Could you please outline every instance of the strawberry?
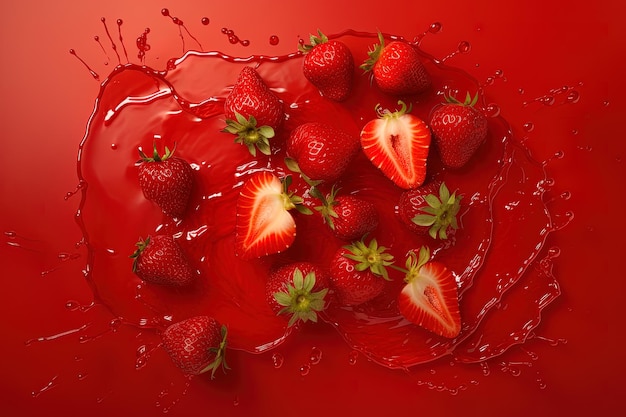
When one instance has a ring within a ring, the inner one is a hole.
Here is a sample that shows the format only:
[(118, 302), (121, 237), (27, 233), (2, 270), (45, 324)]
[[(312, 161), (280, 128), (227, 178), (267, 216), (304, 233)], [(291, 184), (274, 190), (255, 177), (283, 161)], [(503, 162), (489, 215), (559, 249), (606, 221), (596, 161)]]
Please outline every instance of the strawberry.
[(456, 195), (456, 192), (451, 194), (444, 182), (437, 181), (415, 189), (405, 191), (401, 194), (397, 210), (398, 215), (401, 221), (417, 234), (423, 235), (428, 234), (434, 239), (447, 239), (449, 234), (458, 228), (457, 215), (460, 209), (460, 201), (462, 197)]
[(299, 50), (306, 54), (303, 61), (303, 72), (305, 76), (311, 83), (317, 87), (321, 95), (335, 101), (342, 101), (347, 98), (351, 90), (354, 67), (353, 57), (350, 50), (344, 43), (334, 40), (330, 40), (318, 29), (318, 36), (310, 35), (310, 45), (299, 45)]
[(300, 321), (305, 322), (310, 321), (317, 322), (317, 313), (324, 310), (326, 306), (325, 298), (328, 292), (329, 282), (329, 276), (319, 267), (308, 262), (296, 262), (280, 267), (272, 272), (266, 284), (266, 296), (270, 306), (276, 314), (284, 314), (289, 315), (289, 327)]
[(368, 52), (368, 59), (360, 66), (365, 72), (372, 71), (372, 77), (382, 92), (395, 95), (407, 95), (420, 93), (428, 89), (431, 85), (430, 77), (421, 61), (419, 54), (413, 46), (403, 41), (393, 41), (386, 45), (383, 35), (379, 32), (379, 44), (375, 44)]
[(399, 101), (401, 109), (397, 111), (382, 110), (379, 105), (375, 107), (379, 117), (368, 122), (363, 128), (360, 135), (362, 149), (371, 162), (399, 187), (406, 189), (418, 187), (424, 182), (426, 174), (426, 162), (431, 140), (430, 130), (422, 120), (408, 112), (405, 102)]
[(454, 169), (463, 167), (471, 158), (479, 147), (486, 139), (488, 128), (488, 122), (486, 116), (480, 111), (474, 107), (478, 99), (478, 92), (472, 99), (468, 92), (465, 101), (461, 102), (451, 96), (446, 96), (446, 102), (433, 111), (430, 122), (435, 142), (438, 148), (442, 163), (447, 167)]
[(289, 210), (294, 209), (305, 214), (312, 214), (310, 210), (302, 205), (303, 199), (288, 192), (288, 188), (291, 182), (291, 177), (287, 176), (283, 181), (268, 171), (261, 171), (252, 175), (243, 186), (236, 204), (237, 221), (235, 233), (236, 245), (236, 252), (244, 259), (250, 259), (280, 252), (292, 245), (296, 235), (296, 223)]
[(138, 277), (147, 282), (154, 284), (176, 286), (184, 286), (189, 284), (194, 280), (196, 273), (190, 265), (183, 251), (171, 235), (156, 235), (137, 242), (137, 250), (130, 256), (133, 260), (133, 271)]
[(189, 200), (193, 185), (193, 170), (187, 162), (180, 158), (173, 156), (175, 147), (171, 152), (167, 146), (163, 156), (159, 155), (155, 142), (152, 157), (148, 157), (140, 148), (139, 152), (140, 158), (138, 171), (139, 183), (145, 198), (156, 203), (165, 214), (179, 219), (184, 216)]
[(314, 122), (309, 122), (300, 125), (292, 131), (287, 141), (287, 152), (291, 159), (289, 168), (295, 171), (300, 172), (310, 179), (320, 181), (333, 182), (341, 176), (359, 149), (359, 138), (327, 124)]
[(377, 209), (372, 203), (351, 195), (344, 195), (337, 197), (338, 188), (332, 187), (331, 191), (326, 197), (321, 193), (317, 187), (313, 187), (310, 192), (312, 196), (321, 200), (322, 205), (314, 208), (322, 215), (325, 222), (330, 228), (335, 236), (341, 239), (350, 241), (361, 238), (366, 234), (375, 230), (378, 226), (379, 221)]
[(398, 307), (400, 312), (407, 320), (424, 328), (438, 335), (453, 339), (459, 334), (461, 327), (457, 289), (457, 285), (451, 272), (442, 263), (430, 260), (430, 251), (425, 247), (421, 247), (418, 255), (413, 251), (409, 252), (409, 256), (406, 262), (406, 269), (405, 284), (398, 297)]
[(358, 305), (374, 299), (382, 292), (385, 286), (385, 280), (390, 280), (385, 266), (392, 265), (393, 256), (385, 252), (386, 248), (378, 245), (376, 239), (372, 239), (367, 246), (363, 239), (337, 250), (330, 263), (331, 286), (337, 294), (340, 302), (344, 305)]
[(229, 368), (225, 360), (225, 351), (227, 344), (227, 328), (212, 317), (206, 316), (196, 316), (173, 324), (166, 328), (162, 335), (162, 346), (176, 366), (186, 374), (197, 375), (211, 371), (211, 379), (214, 379), (216, 370), (221, 367), (225, 371)]
[(268, 140), (275, 135), (275, 131), (281, 126), (284, 116), (283, 103), (268, 87), (254, 68), (246, 66), (241, 71), (232, 90), (225, 100), (224, 109), (226, 120), (226, 128), (222, 131), (237, 135), (236, 142), (246, 145), (252, 154), (255, 155), (255, 146), (264, 154), (270, 154), (269, 144)]

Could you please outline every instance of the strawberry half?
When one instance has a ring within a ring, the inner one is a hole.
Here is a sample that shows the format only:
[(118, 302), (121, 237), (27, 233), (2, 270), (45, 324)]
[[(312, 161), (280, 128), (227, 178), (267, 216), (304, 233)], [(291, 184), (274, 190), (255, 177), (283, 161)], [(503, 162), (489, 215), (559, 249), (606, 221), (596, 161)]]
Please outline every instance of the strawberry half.
[(424, 328), (438, 335), (453, 339), (459, 334), (461, 327), (457, 288), (453, 275), (442, 263), (430, 261), (430, 252), (427, 247), (422, 247), (417, 256), (414, 251), (410, 252), (406, 264), (406, 270), (405, 284), (398, 297), (398, 307), (400, 312), (407, 320)]
[(238, 199), (236, 208), (237, 218), (235, 238), (237, 254), (244, 259), (250, 259), (281, 252), (291, 246), (296, 237), (296, 223), (289, 210), (296, 209), (300, 212), (306, 214), (312, 213), (309, 209), (302, 205), (303, 199), (288, 192), (288, 187), (291, 182), (291, 177), (287, 176), (283, 181), (268, 171), (261, 171), (252, 175), (243, 186)]
[(169, 326), (162, 334), (162, 346), (176, 366), (186, 374), (197, 375), (211, 371), (211, 379), (214, 379), (216, 370), (221, 367), (225, 371), (229, 368), (225, 360), (225, 352), (227, 344), (227, 328), (212, 317), (206, 316), (197, 316), (182, 321)]
[(171, 150), (166, 146), (164, 154), (160, 155), (154, 142), (153, 155), (149, 158), (140, 148), (139, 152), (140, 158), (138, 171), (139, 183), (145, 198), (156, 203), (165, 214), (177, 218), (182, 218), (185, 213), (191, 193), (193, 184), (193, 171), (189, 164), (183, 159), (173, 156), (175, 149)]
[(308, 262), (296, 262), (280, 267), (272, 272), (266, 284), (266, 295), (269, 305), (276, 314), (289, 316), (288, 326), (292, 326), (297, 323), (310, 321), (317, 322), (317, 313), (324, 310), (326, 306), (325, 298), (328, 292), (329, 282), (329, 276), (319, 267)]
[(346, 99), (351, 91), (354, 68), (354, 63), (352, 54), (350, 50), (344, 43), (334, 40), (330, 40), (322, 32), (318, 30), (318, 36), (310, 35), (310, 45), (299, 45), (299, 50), (305, 54), (303, 62), (303, 73), (310, 82), (317, 87), (321, 95), (335, 101), (342, 101)]
[(133, 271), (138, 277), (147, 282), (160, 285), (183, 286), (190, 284), (194, 280), (196, 273), (192, 268), (187, 260), (183, 251), (171, 235), (158, 235), (136, 242), (137, 250), (130, 256), (133, 260)]
[(399, 101), (402, 109), (392, 112), (386, 109), (382, 110), (379, 105), (375, 108), (380, 117), (367, 123), (363, 128), (360, 135), (362, 149), (371, 162), (399, 187), (406, 189), (418, 187), (424, 182), (426, 174), (426, 163), (431, 141), (430, 131), (424, 122), (419, 118), (409, 113), (405, 102)]

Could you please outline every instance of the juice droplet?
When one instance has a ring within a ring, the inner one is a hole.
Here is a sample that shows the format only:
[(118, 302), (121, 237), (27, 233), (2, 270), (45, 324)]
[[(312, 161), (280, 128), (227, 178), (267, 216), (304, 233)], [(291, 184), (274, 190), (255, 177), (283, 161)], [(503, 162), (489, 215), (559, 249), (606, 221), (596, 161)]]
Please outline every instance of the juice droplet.
[(313, 366), (314, 365), (318, 364), (321, 360), (322, 356), (322, 350), (316, 347), (313, 347), (310, 354), (310, 362)]
[(246, 47), (250, 45), (250, 41), (248, 40), (241, 40), (235, 33), (232, 29), (229, 29), (225, 27), (221, 28), (221, 33), (228, 37), (228, 41), (232, 44), (236, 44), (238, 43)]
[(348, 357), (348, 361), (350, 365), (354, 365), (357, 363), (358, 355), (359, 357), (359, 352), (355, 350), (354, 350), (352, 351), (351, 351)]
[(307, 363), (303, 365), (299, 368), (300, 375), (305, 376), (309, 374), (310, 372), (310, 364)]
[(498, 117), (500, 114), (500, 108), (497, 104), (493, 103), (491, 103), (486, 106), (485, 110), (485, 114), (489, 117)]
[(209, 25), (210, 21), (211, 20), (207, 17), (203, 17), (201, 20), (201, 23), (206, 26), (207, 25)]
[(161, 13), (162, 15), (168, 17), (166, 16), (170, 16), (169, 10), (167, 8), (163, 8), (161, 11)]
[(77, 58), (85, 67), (96, 81), (100, 81), (99, 75), (81, 58), (79, 57), (74, 49), (69, 49), (69, 53)]
[(147, 42), (147, 37), (150, 32), (150, 28), (146, 28), (142, 34), (140, 34), (136, 41), (136, 45), (138, 49), (138, 54), (137, 56), (142, 64), (145, 64), (145, 56), (146, 52), (150, 50), (150, 46)]
[(118, 146), (116, 145), (118, 144), (112, 143), (110, 146), (112, 150), (116, 150)]
[(471, 44), (467, 41), (461, 41), (458, 46), (458, 52), (463, 54), (468, 53), (470, 52), (471, 48)]
[(275, 46), (279, 44), (279, 37), (276, 35), (271, 35), (269, 39), (269, 41), (270, 45)]
[(567, 102), (572, 103), (577, 103), (580, 99), (580, 95), (578, 91), (574, 90), (573, 90), (568, 93), (566, 98)]
[(524, 123), (523, 128), (528, 132), (529, 132), (533, 131), (535, 127), (533, 123), (531, 122), (526, 122), (528, 123)]
[(438, 33), (442, 31), (442, 24), (439, 22), (432, 22), (428, 30), (430, 33), (434, 34)]
[(284, 362), (284, 356), (279, 353), (273, 353), (272, 358), (273, 365), (275, 369), (281, 368)]

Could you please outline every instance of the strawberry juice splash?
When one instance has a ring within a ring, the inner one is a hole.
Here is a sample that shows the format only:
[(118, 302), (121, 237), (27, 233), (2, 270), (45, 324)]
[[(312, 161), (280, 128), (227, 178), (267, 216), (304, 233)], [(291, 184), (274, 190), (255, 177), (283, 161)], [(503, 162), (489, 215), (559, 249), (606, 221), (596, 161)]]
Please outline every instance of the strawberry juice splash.
[[(235, 201), (246, 178), (257, 171), (270, 170), (279, 176), (289, 174), (284, 162), (287, 133), (304, 121), (324, 121), (357, 136), (363, 124), (375, 117), (374, 105), (396, 110), (398, 98), (382, 95), (357, 68), (352, 96), (340, 105), (324, 99), (301, 73), (302, 55), (296, 52), (287, 55), (234, 57), (217, 52), (186, 50), (181, 58), (168, 60), (166, 71), (131, 63), (122, 64), (116, 43), (106, 30), (120, 64), (103, 81), (78, 154), (79, 192), (81, 199), (76, 217), (88, 252), (84, 272), (95, 300), (84, 306), (74, 300), (67, 302), (67, 310), (90, 316), (88, 322), (63, 332), (28, 340), (29, 344), (78, 335), (80, 343), (93, 342), (112, 332), (134, 337), (137, 370), (149, 369), (152, 356), (161, 356), (152, 366), (171, 366), (160, 352), (159, 335), (169, 324), (194, 315), (209, 314), (228, 326), (232, 351), (268, 354), (267, 362), (278, 370), (288, 361), (289, 349), (300, 337), (310, 337), (311, 329), (288, 330), (284, 318), (275, 316), (264, 301), (264, 284), (270, 267), (293, 261), (308, 260), (324, 265), (343, 242), (333, 237), (317, 216), (298, 216), (296, 243), (284, 253), (244, 262), (234, 255)], [(525, 125), (527, 136), (514, 133), (496, 104), (488, 102), (488, 87), (503, 75), (498, 72), (482, 84), (465, 72), (447, 64), (455, 54), (469, 52), (469, 44), (461, 43), (457, 51), (439, 60), (418, 48), (421, 40), (442, 30), (438, 22), (413, 39), (433, 80), (433, 88), (424, 95), (401, 97), (413, 106), (413, 113), (426, 120), (445, 94), (480, 93), (480, 104), (490, 118), (488, 139), (466, 168), (456, 172), (441, 167), (434, 149), (429, 156), (427, 180), (442, 180), (462, 194), (461, 228), (450, 242), (433, 241), (413, 235), (396, 220), (396, 206), (400, 193), (363, 155), (356, 158), (338, 186), (375, 204), (383, 221), (373, 235), (400, 261), (409, 250), (425, 245), (453, 271), (459, 288), (463, 330), (452, 340), (438, 338), (405, 321), (399, 314), (394, 301), (403, 279), (395, 273), (384, 294), (368, 304), (350, 308), (331, 304), (322, 319), (335, 329), (351, 350), (344, 362), (357, 366), (365, 358), (385, 367), (402, 369), (419, 386), (455, 394), (479, 383), (475, 379), (457, 380), (457, 367), (473, 367), (478, 375), (490, 375), (494, 369), (516, 376), (538, 359), (524, 345), (529, 339), (548, 340), (534, 333), (544, 309), (561, 293), (551, 267), (559, 249), (543, 250), (548, 235), (568, 224), (573, 213), (555, 214), (554, 201), (567, 199), (567, 195), (551, 196), (552, 181), (546, 167), (558, 154), (539, 161), (524, 145), (535, 126)], [(272, 141), (272, 156), (251, 157), (246, 148), (233, 143), (233, 136), (224, 133), (223, 102), (242, 67), (254, 66), (270, 88), (284, 101), (287, 115), (284, 127)], [(196, 181), (188, 215), (181, 222), (168, 219), (142, 195), (137, 182), (138, 149), (150, 150), (154, 141), (160, 147), (177, 145), (177, 154), (192, 164)], [(130, 256), (138, 239), (156, 233), (172, 233), (187, 253), (202, 277), (191, 288), (174, 290), (144, 284), (132, 273)], [(376, 34), (349, 30), (329, 37), (346, 42), (358, 65), (376, 39)], [(178, 403), (193, 381), (183, 376), (162, 389), (157, 405), (165, 412)], [(303, 377), (315, 371), (314, 366), (325, 359), (319, 347), (309, 347), (297, 368)], [(142, 65), (149, 48), (147, 28), (137, 41), (138, 59)], [(56, 374), (32, 394), (36, 397), (63, 382)], [(307, 196), (308, 186), (294, 174), (293, 192)], [(569, 99), (574, 89), (547, 92), (546, 96)], [(551, 99), (528, 100), (527, 105), (552, 105)], [(179, 26), (184, 49), (183, 21), (161, 12)], [(97, 402), (104, 401), (113, 389), (103, 388)], [(20, 236), (5, 234), (7, 242), (20, 244)], [(74, 356), (74, 369), (83, 369), (82, 357)], [(100, 76), (83, 62), (91, 75), (98, 81)], [(433, 361), (450, 365), (431, 369)], [(236, 392), (231, 378), (225, 386)], [(537, 376), (537, 387), (544, 388), (544, 382)], [(120, 19), (119, 44), (123, 45)], [(389, 34), (386, 39), (402, 39)], [(244, 374), (242, 368), (230, 372)]]

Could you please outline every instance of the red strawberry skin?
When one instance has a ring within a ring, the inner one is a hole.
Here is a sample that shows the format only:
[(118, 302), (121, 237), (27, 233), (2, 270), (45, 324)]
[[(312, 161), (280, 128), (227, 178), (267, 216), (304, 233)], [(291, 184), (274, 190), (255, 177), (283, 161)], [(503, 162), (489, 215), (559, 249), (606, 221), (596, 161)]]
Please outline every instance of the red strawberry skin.
[(273, 270), (270, 275), (266, 284), (266, 300), (274, 312), (278, 314), (283, 307), (275, 299), (274, 294), (281, 292), (287, 292), (289, 284), (293, 284), (293, 276), (296, 269), (300, 269), (304, 276), (312, 272), (315, 274), (315, 284), (313, 288), (314, 293), (330, 287), (330, 278), (328, 273), (318, 265), (308, 262), (302, 262), (296, 262), (285, 265)]
[(346, 195), (335, 198), (336, 204), (333, 205), (333, 209), (337, 215), (332, 221), (334, 226), (333, 232), (335, 236), (341, 239), (349, 241), (360, 239), (367, 233), (374, 231), (378, 227), (379, 221), (379, 217), (375, 205), (356, 196)]
[(291, 246), (295, 239), (296, 233), (296, 222), (288, 210), (283, 192), (283, 185), (278, 177), (267, 171), (261, 171), (252, 175), (244, 184), (240, 192), (236, 208), (237, 218), (235, 235), (236, 253), (246, 260), (281, 252)]
[(424, 182), (426, 175), (426, 164), (431, 141), (430, 131), (423, 120), (406, 112), (406, 105), (402, 102), (403, 108), (393, 113), (388, 111), (383, 112), (381, 116), (366, 123), (361, 132), (360, 138), (363, 151), (373, 164), (400, 188), (407, 189), (418, 187)]
[(409, 321), (443, 337), (453, 338), (459, 335), (461, 324), (456, 283), (452, 274), (445, 265), (439, 262), (432, 261), (426, 263), (420, 268), (418, 276), (414, 278), (413, 282), (407, 283), (398, 296), (398, 305), (400, 313)]
[(231, 92), (226, 98), (224, 106), (225, 118), (232, 120), (236, 120), (236, 112), (248, 119), (252, 116), (257, 120), (257, 126), (270, 126), (275, 130), (280, 127), (284, 118), (284, 109), (283, 104), (277, 96), (270, 90), (256, 70), (252, 67), (246, 66), (241, 71), (235, 84)]
[(431, 85), (431, 80), (416, 50), (412, 46), (405, 42), (399, 41), (393, 41), (386, 45), (381, 52), (372, 70), (377, 85), (383, 92), (394, 95), (404, 95), (417, 94), (426, 91)]
[(303, 62), (303, 73), (310, 82), (315, 85), (323, 96), (335, 101), (343, 101), (348, 97), (352, 87), (352, 82), (354, 70), (354, 61), (351, 52), (347, 46), (341, 42), (332, 40), (315, 45), (305, 56)]
[(140, 241), (137, 245), (139, 248), (132, 256), (135, 260), (133, 265), (133, 269), (137, 276), (146, 282), (159, 285), (166, 285), (179, 287), (188, 285), (193, 281), (197, 274), (189, 263), (182, 249), (172, 236), (168, 235), (156, 235), (148, 238), (144, 241)]
[(207, 368), (217, 359), (217, 352), (223, 339), (221, 324), (213, 318), (208, 316), (196, 316), (171, 325), (162, 333), (162, 346), (176, 366), (181, 369), (184, 373), (192, 375), (198, 375), (207, 371)]
[(412, 231), (419, 235), (427, 235), (428, 233), (429, 227), (417, 225), (412, 220), (415, 216), (422, 213), (421, 209), (429, 205), (426, 203), (425, 196), (430, 194), (434, 195), (438, 195), (439, 189), (441, 182), (439, 181), (434, 181), (417, 188), (405, 191), (401, 195), (398, 204), (397, 214), (402, 223)]
[(300, 125), (292, 131), (287, 142), (287, 154), (296, 160), (302, 172), (313, 180), (318, 180), (331, 183), (337, 180), (345, 171), (359, 149), (359, 138), (327, 124), (314, 122), (310, 122)]
[(193, 185), (193, 171), (190, 165), (184, 159), (173, 156), (161, 161), (144, 161), (139, 164), (139, 183), (145, 198), (156, 203), (162, 210), (167, 215), (177, 218), (182, 218), (186, 211), (190, 197)]
[(464, 167), (487, 137), (488, 122), (484, 114), (474, 107), (462, 104), (446, 103), (437, 108), (433, 113), (430, 121), (430, 125), (443, 165), (449, 168), (456, 169)]
[(343, 256), (349, 253), (347, 249), (342, 247), (336, 252), (331, 261), (330, 268), (331, 285), (337, 296), (338, 300), (342, 305), (351, 306), (355, 306), (371, 300), (378, 296), (384, 290), (385, 284), (385, 280), (373, 273), (368, 269), (364, 271), (357, 271), (355, 268), (356, 262)]

